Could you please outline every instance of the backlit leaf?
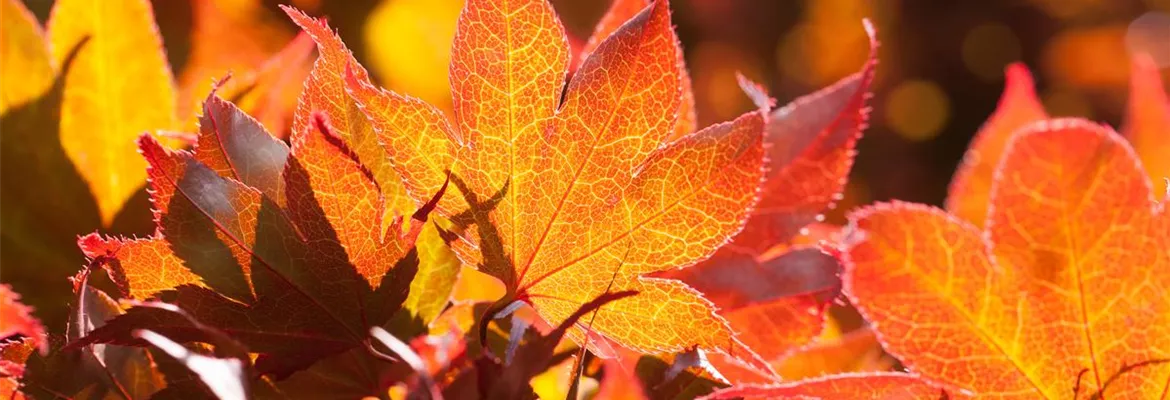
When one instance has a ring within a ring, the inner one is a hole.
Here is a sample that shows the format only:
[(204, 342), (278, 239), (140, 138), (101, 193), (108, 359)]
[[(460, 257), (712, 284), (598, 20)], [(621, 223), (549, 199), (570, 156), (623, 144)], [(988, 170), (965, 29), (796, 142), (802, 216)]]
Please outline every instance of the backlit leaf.
[[(649, 0), (614, 0), (595, 28), (582, 50), (573, 58), (577, 64), (574, 69), (579, 68), (581, 63), (592, 53), (596, 51), (602, 42), (614, 33), (622, 26), (650, 4)], [(667, 137), (667, 141), (673, 140), (693, 132), (697, 129), (697, 120), (692, 82), (683, 58), (683, 54), (680, 50), (677, 54), (679, 61), (679, 68), (681, 91), (681, 102), (674, 132)]]
[(990, 398), (1094, 398), (1149, 399), (1163, 397), (1170, 372), (1170, 305), (1163, 294), (1170, 286), (1170, 275), (1161, 273), (1169, 264), (1165, 209), (1156, 202), (1151, 182), (1130, 146), (1111, 129), (1078, 120), (1063, 119), (1032, 124), (1013, 135), (1000, 162), (991, 191), (987, 225), (982, 229), (937, 209), (905, 203), (881, 204), (855, 213), (850, 217), (858, 236), (846, 254), (845, 291), (874, 327), (886, 348), (908, 367), (931, 380)]
[[(397, 148), (400, 142), (382, 143), (387, 137), (376, 133), (371, 125), (379, 122), (368, 120), (358, 105), (367, 106), (349, 99), (347, 91), (357, 84), (369, 87), (367, 73), (356, 62), (350, 52), (323, 20), (314, 19), (294, 9), (284, 8), (290, 17), (316, 41), (320, 53), (294, 116), (293, 131), (302, 129), (307, 111), (317, 110), (325, 114), (339, 137), (354, 153), (372, 176), (381, 193), (384, 205), (382, 209), (385, 216), (411, 212), (432, 196), (446, 181), (445, 174), (434, 175), (438, 180), (425, 188), (431, 193), (418, 192), (413, 199), (405, 193), (417, 188), (406, 181), (391, 167), (402, 158), (419, 157), (441, 163), (446, 151), (436, 153), (430, 148)], [(433, 226), (427, 225), (419, 234), (418, 244), (420, 263), (419, 272), (406, 304), (406, 309), (426, 322), (434, 318), (449, 296), (459, 269), (459, 263)], [(426, 127), (415, 126), (423, 130), (408, 133), (413, 137), (426, 138)], [(395, 113), (411, 114), (414, 110), (394, 104)], [(449, 162), (437, 169), (441, 172), (449, 167)], [(436, 110), (429, 110), (437, 116), (442, 114)], [(387, 152), (391, 147), (397, 150)]]
[(869, 111), (867, 104), (877, 65), (878, 42), (872, 25), (865, 21), (870, 43), (869, 57), (861, 70), (816, 93), (799, 98), (770, 114), (767, 134), (769, 171), (761, 191), (761, 199), (744, 229), (734, 240), (733, 245), (749, 249), (759, 254), (777, 245), (786, 243), (799, 233), (802, 228), (820, 219), (821, 214), (841, 198), (847, 177), (852, 166), (856, 145), (868, 123)]
[(583, 303), (608, 289), (640, 292), (604, 308), (593, 320), (593, 330), (631, 348), (651, 352), (681, 351), (693, 345), (753, 360), (705, 299), (679, 282), (642, 278), (642, 274), (689, 265), (706, 257), (736, 231), (752, 205), (761, 175), (763, 113), (753, 112), (663, 145), (674, 132), (682, 96), (677, 44), (664, 1), (647, 8), (603, 42), (576, 71), (560, 102), (569, 61), (567, 39), (550, 5), (541, 0), (507, 3), (469, 0), (458, 23), (450, 69), (455, 119), (450, 126), (427, 105), (364, 85), (361, 79), (349, 79), (349, 90), (366, 111), (416, 202), (441, 181), (447, 167), (460, 194), (445, 197), (438, 210), (452, 219), (464, 244), (455, 248), (464, 259), (503, 281), (509, 292), (500, 306), (516, 298), (531, 303), (552, 325), (562, 322)]
[(1158, 68), (1150, 57), (1143, 55), (1134, 58), (1129, 87), (1129, 102), (1122, 132), (1133, 146), (1150, 176), (1158, 185), (1162, 184), (1161, 179), (1170, 178), (1170, 116), (1170, 102), (1165, 91)]
[(75, 46), (83, 40), (88, 40), (67, 71), (60, 123), (60, 136), (64, 150), (88, 183), (96, 199), (103, 223), (108, 226), (126, 201), (140, 188), (145, 178), (145, 165), (136, 154), (134, 139), (144, 132), (175, 127), (175, 88), (161, 45), (150, 4), (144, 0), (117, 0), (101, 3), (84, 0), (62, 0), (55, 3), (47, 28), (53, 63), (61, 65)]
[[(742, 232), (727, 246), (708, 259), (691, 268), (669, 271), (658, 276), (679, 279), (700, 291), (715, 303), (747, 345), (769, 362), (775, 362), (820, 334), (827, 304), (838, 292), (836, 260), (808, 246), (818, 240), (800, 246), (797, 242), (810, 238), (797, 236), (839, 199), (852, 164), (855, 146), (866, 126), (869, 111), (866, 105), (877, 62), (877, 40), (873, 28), (866, 22), (871, 42), (870, 58), (860, 71), (816, 93), (798, 99), (770, 114), (767, 134), (769, 171), (762, 186), (761, 199)], [(712, 355), (712, 363), (733, 382), (765, 382), (774, 379), (736, 366)], [(759, 103), (769, 101), (762, 88), (743, 80), (743, 88)]]
[[(293, 118), (292, 128), (294, 135), (311, 129), (313, 111), (324, 113), (336, 133), (359, 158), (372, 174), (379, 186), (386, 203), (390, 208), (404, 213), (413, 211), (414, 206), (403, 194), (400, 179), (393, 171), (390, 160), (381, 146), (369, 122), (356, 103), (348, 98), (344, 79), (349, 69), (363, 81), (368, 80), (367, 72), (357, 64), (349, 50), (340, 39), (323, 21), (312, 18), (296, 10), (284, 8), (288, 15), (317, 43), (319, 55), (307, 80)], [(430, 194), (421, 196), (428, 199)]]
[(31, 101), (42, 95), (51, 85), (53, 81), (54, 71), (50, 64), (47, 46), (42, 29), (36, 19), (20, 0), (4, 0), (0, 5), (2, 26), (0, 33), (0, 67), (8, 77), (19, 77), (19, 79), (5, 78), (0, 85), (0, 113), (6, 114), (11, 108)]
[(42, 353), (46, 352), (48, 348), (47, 339), (44, 328), (39, 321), (31, 314), (32, 310), (20, 302), (20, 295), (14, 292), (8, 285), (0, 284), (0, 340), (6, 340), (18, 335), (28, 344), (39, 348)]
[(951, 183), (946, 201), (946, 210), (980, 228), (985, 223), (990, 197), (990, 192), (994, 179), (994, 172), (1005, 149), (1014, 132), (1027, 124), (1047, 118), (1047, 114), (1036, 95), (1032, 76), (1023, 64), (1012, 64), (1007, 67), (1005, 73), (1005, 89), (995, 112), (979, 130), (969, 147)]

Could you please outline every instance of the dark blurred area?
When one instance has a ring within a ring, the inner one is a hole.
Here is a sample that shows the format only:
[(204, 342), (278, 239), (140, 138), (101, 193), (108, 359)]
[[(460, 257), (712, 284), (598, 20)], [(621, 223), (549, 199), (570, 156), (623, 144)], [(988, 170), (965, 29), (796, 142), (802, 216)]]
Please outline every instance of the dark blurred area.
[[(736, 71), (765, 84), (782, 105), (858, 70), (868, 49), (860, 19), (870, 17), (876, 24), (882, 47), (870, 127), (862, 142), (843, 208), (895, 198), (940, 205), (952, 174), (973, 134), (994, 109), (1003, 86), (1003, 67), (1014, 61), (1023, 61), (1036, 75), (1038, 92), (1052, 116), (1081, 116), (1117, 126), (1126, 101), (1130, 54), (1148, 51), (1166, 73), (1170, 64), (1170, 0), (787, 0), (674, 0), (674, 18), (695, 83), (700, 119), (703, 124), (729, 119), (751, 107), (734, 82)], [(356, 55), (383, 85), (447, 107), (446, 63), (454, 24), (463, 0), (288, 0), (293, 5), (316, 15), (326, 15)], [(155, 12), (175, 75), (180, 77), (190, 54), (194, 2), (212, 2), (240, 23), (270, 24), (283, 31), (277, 36), (286, 41), (296, 30), (276, 6), (287, 1), (259, 0), (154, 0)], [(553, 0), (575, 46), (581, 46), (608, 5), (607, 0)], [(26, 0), (43, 23), (52, 0)], [(227, 52), (235, 43), (222, 43)]]

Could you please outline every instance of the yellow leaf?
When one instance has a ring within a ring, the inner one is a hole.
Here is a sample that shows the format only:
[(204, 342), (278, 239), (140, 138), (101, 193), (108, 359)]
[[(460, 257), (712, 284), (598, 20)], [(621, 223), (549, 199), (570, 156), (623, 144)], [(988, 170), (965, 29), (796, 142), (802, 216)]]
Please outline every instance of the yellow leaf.
[(42, 29), (22, 2), (15, 0), (5, 0), (0, 5), (0, 67), (5, 77), (0, 85), (0, 113), (5, 113), (14, 106), (23, 104), (40, 96), (52, 83), (53, 71), (49, 62), (48, 53)]
[(50, 49), (53, 61), (59, 65), (76, 46), (82, 46), (64, 78), (65, 85), (60, 124), (60, 136), (64, 150), (88, 183), (97, 201), (104, 226), (109, 225), (123, 205), (144, 183), (146, 164), (138, 154), (134, 139), (143, 132), (172, 128), (175, 124), (175, 90), (150, 5), (146, 0), (60, 0), (55, 5), (48, 25)]

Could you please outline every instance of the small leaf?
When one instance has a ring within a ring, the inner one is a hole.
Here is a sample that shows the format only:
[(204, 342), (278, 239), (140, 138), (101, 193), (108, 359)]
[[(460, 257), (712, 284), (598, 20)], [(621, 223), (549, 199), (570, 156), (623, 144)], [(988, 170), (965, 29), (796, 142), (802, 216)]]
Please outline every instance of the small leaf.
[(1139, 55), (1132, 60), (1128, 107), (1122, 132), (1133, 146), (1151, 178), (1157, 182), (1170, 177), (1170, 142), (1170, 101), (1164, 88), (1159, 69), (1148, 55)]
[(1017, 63), (1007, 66), (1005, 73), (1005, 88), (996, 110), (976, 134), (952, 180), (946, 200), (946, 210), (980, 228), (986, 222), (990, 192), (993, 183), (995, 171), (1010, 139), (1016, 130), (1030, 123), (1047, 118), (1047, 114), (1036, 95), (1032, 76), (1025, 66)]

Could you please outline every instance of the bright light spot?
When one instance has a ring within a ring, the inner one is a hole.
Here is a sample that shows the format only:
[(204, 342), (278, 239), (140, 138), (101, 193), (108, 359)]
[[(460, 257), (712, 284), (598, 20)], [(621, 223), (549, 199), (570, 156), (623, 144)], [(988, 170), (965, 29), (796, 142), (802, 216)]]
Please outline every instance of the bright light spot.
[(758, 57), (732, 45), (714, 41), (699, 42), (690, 56), (691, 70), (698, 109), (706, 111), (703, 116), (704, 121), (722, 121), (732, 119), (753, 107), (751, 101), (738, 86), (736, 78), (737, 72), (754, 81), (760, 82), (763, 75), (763, 62)]
[(935, 82), (921, 80), (909, 80), (901, 83), (890, 92), (886, 100), (886, 121), (891, 129), (904, 138), (914, 141), (926, 140), (937, 136), (950, 117), (950, 106), (948, 97)]
[(994, 23), (977, 26), (968, 32), (963, 41), (961, 49), (961, 56), (966, 67), (975, 74), (986, 81), (997, 81), (1002, 78), (1005, 65), (1020, 58), (1020, 45), (1017, 37), (1011, 29), (1002, 24)]
[(1126, 85), (1128, 81), (1130, 62), (1130, 57), (1125, 47), (1126, 28), (1119, 24), (1100, 27), (1064, 31), (1050, 41), (1044, 52), (1044, 67), (1048, 75), (1058, 82), (1080, 87), (1113, 88)]
[(396, 0), (381, 2), (368, 18), (363, 31), (372, 72), (386, 84), (389, 89), (416, 97), (444, 108), (450, 105), (448, 67), (457, 19), (463, 5), (463, 0)]
[(1159, 68), (1170, 67), (1170, 14), (1158, 12), (1147, 12), (1133, 21), (1128, 27), (1125, 39), (1128, 50), (1131, 54), (1148, 53)]
[(803, 20), (782, 39), (776, 52), (778, 66), (783, 74), (811, 87), (825, 86), (857, 71), (864, 63), (869, 51), (869, 40), (860, 21), (863, 17), (873, 17), (875, 9), (869, 0), (821, 0), (808, 3)]

